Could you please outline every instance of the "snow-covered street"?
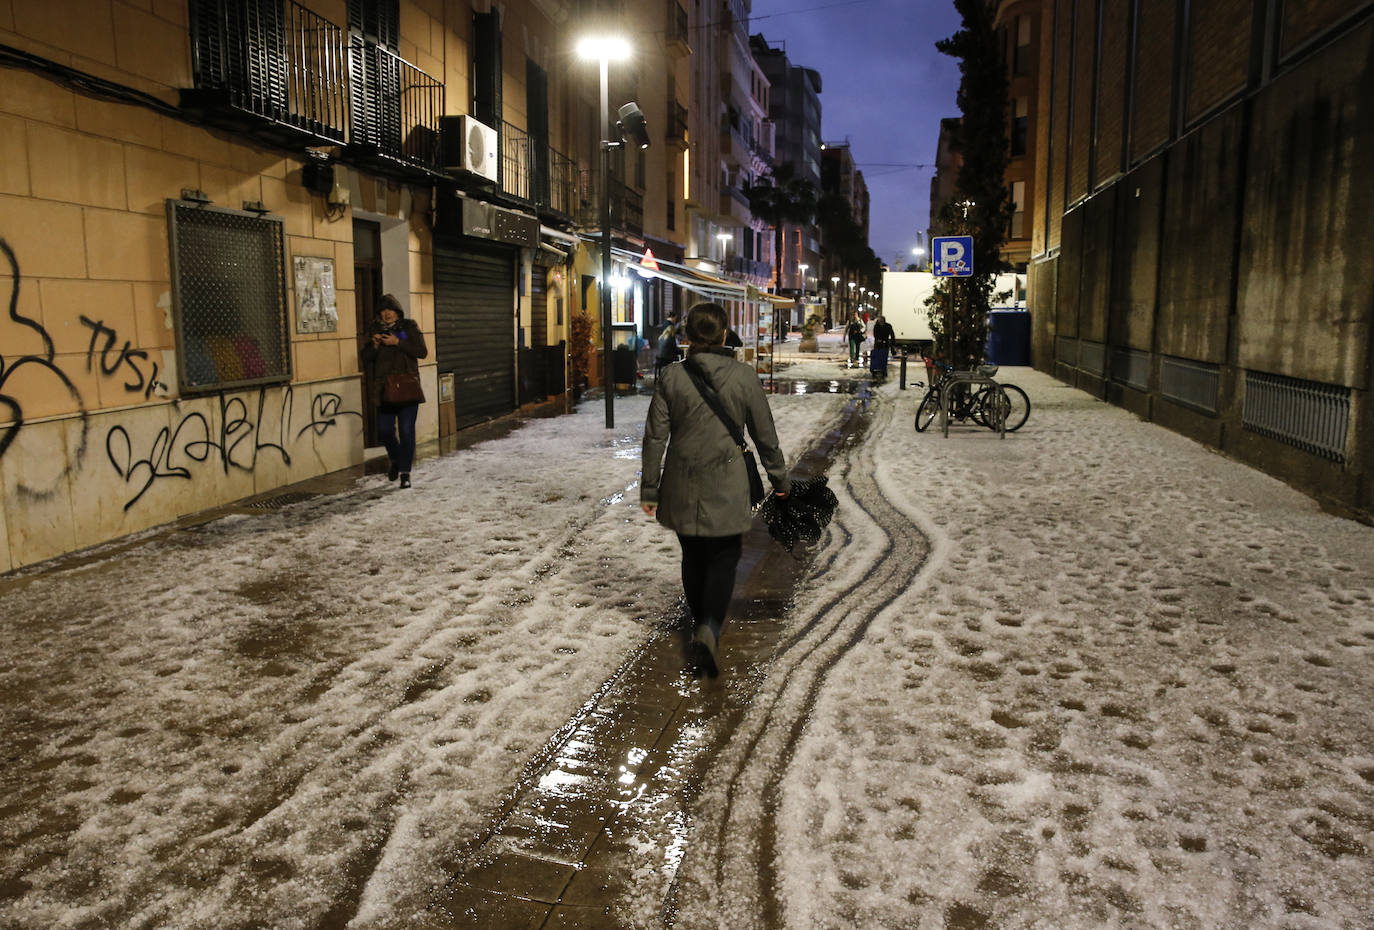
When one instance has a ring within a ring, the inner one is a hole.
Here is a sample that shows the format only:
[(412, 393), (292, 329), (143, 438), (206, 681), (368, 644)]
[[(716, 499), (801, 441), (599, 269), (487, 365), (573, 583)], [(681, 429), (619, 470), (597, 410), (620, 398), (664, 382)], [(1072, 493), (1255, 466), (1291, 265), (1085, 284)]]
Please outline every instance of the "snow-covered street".
[[(916, 434), (911, 424), (921, 391), (876, 387), (863, 440), (843, 450), (830, 475), (841, 511), (818, 549), (747, 711), (705, 763), (680, 866), (655, 863), (609, 915), (651, 915), (670, 892), (677, 928), (1371, 928), (1374, 919), (1374, 529), (1328, 515), (1288, 486), (1025, 368), (1002, 372), (1031, 395), (1030, 422), (1004, 439), (967, 427)], [(450, 851), (483, 828), (537, 752), (676, 609), (677, 542), (638, 509), (639, 442), (648, 397), (618, 398), (615, 430), (605, 430), (600, 402), (418, 466), (411, 492), (368, 477), (349, 492), (161, 534), (78, 565), (3, 578), (0, 738), (5, 745), (0, 833), (0, 925), (19, 929), (408, 927), (450, 877)], [(771, 399), (784, 449), (792, 460), (838, 424), (847, 395), (809, 391)], [(825, 355), (777, 372), (815, 382), (847, 375)], [(679, 676), (689, 700), (709, 701), (715, 684)]]

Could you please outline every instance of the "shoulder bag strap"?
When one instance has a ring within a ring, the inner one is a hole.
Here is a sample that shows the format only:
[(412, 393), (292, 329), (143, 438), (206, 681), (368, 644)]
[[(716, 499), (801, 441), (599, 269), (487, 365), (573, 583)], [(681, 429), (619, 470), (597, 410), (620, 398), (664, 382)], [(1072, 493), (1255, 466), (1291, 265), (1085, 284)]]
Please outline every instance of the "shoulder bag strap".
[(704, 372), (699, 368), (695, 360), (690, 357), (683, 362), (683, 366), (707, 404), (727, 428), (733, 442), (741, 449), (747, 449), (741, 430), (725, 411), (718, 395), (706, 379)]

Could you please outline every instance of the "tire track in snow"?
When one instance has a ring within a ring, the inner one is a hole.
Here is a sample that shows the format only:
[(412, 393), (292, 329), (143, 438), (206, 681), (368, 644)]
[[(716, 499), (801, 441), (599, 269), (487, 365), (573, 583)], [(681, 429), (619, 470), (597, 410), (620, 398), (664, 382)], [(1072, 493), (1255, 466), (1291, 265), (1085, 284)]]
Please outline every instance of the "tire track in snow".
[[(841, 506), (826, 542), (826, 561), (809, 575), (822, 585), (827, 568), (843, 558), (867, 559), (871, 564), (854, 585), (825, 594), (816, 605), (796, 605), (801, 625), (779, 645), (768, 682), (733, 738), (734, 751), (727, 749), (706, 784), (723, 783), (719, 820), (702, 834), (710, 837), (696, 851), (714, 861), (712, 887), (704, 889), (733, 928), (772, 928), (784, 925), (775, 865), (783, 780), (829, 672), (863, 639), (874, 620), (929, 570), (930, 543), (920, 522), (895, 507), (883, 493), (877, 478), (873, 435), (895, 425), (895, 403), (877, 403), (869, 438), (845, 450)], [(666, 914), (674, 912), (676, 894), (671, 896)]]

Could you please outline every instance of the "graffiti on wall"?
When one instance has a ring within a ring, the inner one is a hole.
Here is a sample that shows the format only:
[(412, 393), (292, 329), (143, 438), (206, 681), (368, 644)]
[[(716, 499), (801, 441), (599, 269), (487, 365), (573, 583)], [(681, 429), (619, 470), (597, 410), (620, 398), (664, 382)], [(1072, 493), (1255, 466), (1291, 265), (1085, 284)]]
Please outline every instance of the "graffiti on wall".
[(275, 456), (284, 466), (292, 464), (288, 447), (309, 432), (319, 437), (336, 424), (341, 416), (362, 416), (357, 411), (342, 410), (342, 397), (333, 393), (315, 394), (305, 424), (295, 428), (294, 389), (288, 385), (282, 389), (278, 408), (271, 399), (271, 388), (260, 388), (252, 406), (248, 395), (220, 394), (213, 398), (217, 406), (208, 415), (200, 410), (184, 410), (178, 401), (172, 405), (180, 415), (175, 425), (161, 428), (151, 440), (137, 446), (126, 428), (117, 424), (107, 431), (105, 445), (109, 462), (133, 493), (123, 506), (128, 511), (157, 482), (164, 479), (192, 479), (194, 465), (209, 465), (224, 473), (254, 471), (263, 452)]
[[(190, 480), (212, 468), (222, 474), (254, 471), (264, 453), (287, 467), (291, 464), (290, 447), (308, 435), (317, 439), (348, 417), (362, 418), (361, 412), (345, 409), (342, 396), (332, 392), (313, 393), (309, 407), (298, 414), (292, 385), (206, 396), (195, 406), (176, 398), (171, 403), (174, 425), (161, 427), (151, 438), (136, 438), (132, 425), (115, 423), (105, 430), (106, 461), (130, 491), (122, 509), (129, 511), (156, 483), (167, 479)], [(0, 347), (0, 424), (0, 460), (20, 442), (27, 422), (18, 382), (23, 375), (23, 392), (66, 393), (79, 421), (78, 446), (44, 477), (45, 484), (21, 483), (15, 489), (20, 496), (48, 498), (84, 465), (91, 416), (81, 392), (59, 363), (53, 339), (42, 323), (18, 312), (22, 279), (17, 255), (2, 236), (0, 247), (10, 270), (9, 320), (35, 333), (43, 351), (7, 358)], [(116, 330), (105, 322), (81, 315), (78, 322), (92, 332), (85, 358), (86, 371), (119, 382), (123, 390), (146, 401), (169, 386), (159, 379), (160, 365)]]
[(36, 332), (43, 346), (42, 353), (7, 359), (0, 345), (0, 423), (8, 419), (9, 424), (0, 428), (0, 460), (20, 437), (26, 421), (22, 401), (14, 392), (15, 384), (22, 372), (38, 375), (38, 390), (47, 389), (70, 396), (80, 418), (77, 448), (70, 450), (63, 466), (50, 475), (50, 483), (39, 487), (24, 481), (15, 490), (22, 496), (42, 498), (50, 497), (70, 473), (79, 469), (85, 456), (89, 423), (85, 402), (76, 386), (55, 362), (56, 352), (52, 338), (42, 323), (21, 315), (18, 305), (21, 282), (20, 266), (16, 255), (6, 240), (0, 236), (0, 252), (9, 266), (11, 285), (8, 303), (8, 316), (12, 322)]

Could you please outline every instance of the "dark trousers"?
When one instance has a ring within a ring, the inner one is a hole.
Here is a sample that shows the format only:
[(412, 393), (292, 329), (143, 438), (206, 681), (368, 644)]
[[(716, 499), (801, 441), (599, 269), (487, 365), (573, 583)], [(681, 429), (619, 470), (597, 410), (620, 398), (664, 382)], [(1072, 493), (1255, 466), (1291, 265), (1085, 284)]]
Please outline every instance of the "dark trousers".
[(418, 404), (410, 404), (397, 407), (383, 404), (378, 407), (376, 420), (378, 433), (392, 463), (400, 472), (409, 473), (413, 463), (416, 441), (415, 427), (418, 413)]
[(736, 568), (742, 552), (742, 536), (700, 537), (678, 535), (682, 551), (682, 581), (688, 605), (696, 624), (709, 623), (718, 635), (725, 617), (733, 591)]

